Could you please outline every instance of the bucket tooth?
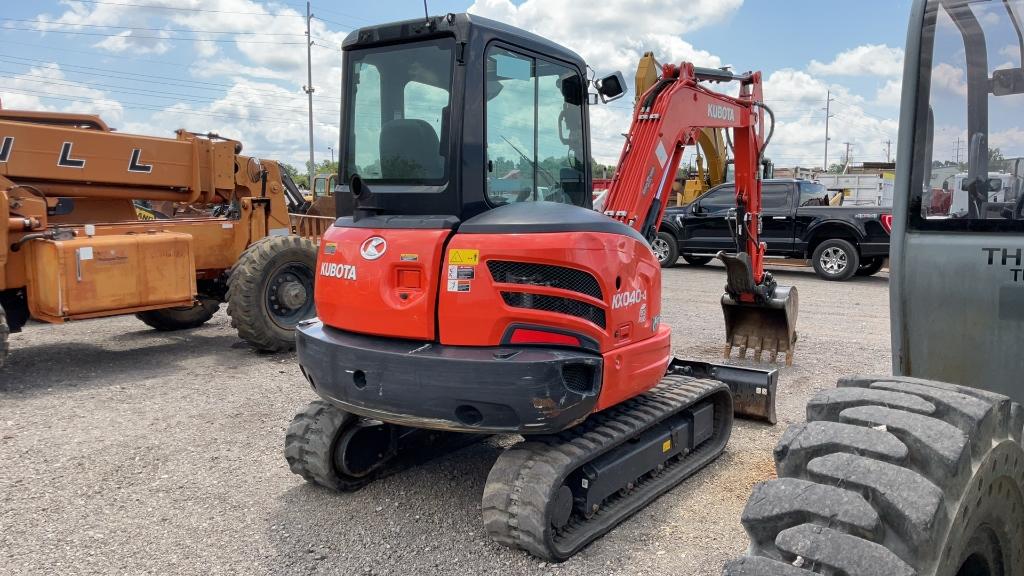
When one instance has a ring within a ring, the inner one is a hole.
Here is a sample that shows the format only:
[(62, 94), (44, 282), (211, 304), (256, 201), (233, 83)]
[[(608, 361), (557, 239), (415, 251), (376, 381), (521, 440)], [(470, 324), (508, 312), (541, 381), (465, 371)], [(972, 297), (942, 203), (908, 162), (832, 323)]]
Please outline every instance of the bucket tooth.
[(759, 337), (755, 339), (754, 352), (754, 361), (760, 363), (762, 359), (763, 345), (764, 337)]

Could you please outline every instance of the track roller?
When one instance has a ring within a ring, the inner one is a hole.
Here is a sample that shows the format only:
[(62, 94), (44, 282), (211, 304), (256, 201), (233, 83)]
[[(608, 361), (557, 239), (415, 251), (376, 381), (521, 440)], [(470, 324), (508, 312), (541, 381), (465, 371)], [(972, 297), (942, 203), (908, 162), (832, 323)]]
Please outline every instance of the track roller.
[(570, 430), (551, 436), (534, 436), (502, 453), (489, 474), (483, 495), (482, 516), (488, 535), (498, 543), (527, 551), (548, 561), (563, 561), (719, 456), (729, 440), (734, 411), (728, 387), (720, 382), (669, 374), (651, 391), (594, 416)]

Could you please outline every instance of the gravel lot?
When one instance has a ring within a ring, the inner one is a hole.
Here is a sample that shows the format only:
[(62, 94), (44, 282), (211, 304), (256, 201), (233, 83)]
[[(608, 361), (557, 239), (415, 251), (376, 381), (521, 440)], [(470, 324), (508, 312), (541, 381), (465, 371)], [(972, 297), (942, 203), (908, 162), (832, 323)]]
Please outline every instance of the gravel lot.
[[(479, 502), (487, 472), (502, 448), (516, 438), (494, 438), (383, 480), (355, 494), (340, 495), (310, 486), (289, 472), (281, 452), (285, 430), (293, 414), (315, 396), (302, 379), (292, 355), (267, 356), (254, 353), (238, 340), (222, 312), (201, 329), (170, 334), (153, 332), (132, 317), (88, 321), (65, 326), (31, 325), (12, 339), (12, 355), (0, 374), (0, 573), (331, 574), (718, 574), (724, 561), (744, 550), (747, 541), (738, 519), (752, 485), (773, 475), (771, 451), (787, 424), (802, 420), (804, 404), (814, 391), (834, 385), (837, 378), (850, 373), (889, 373), (888, 282), (884, 274), (843, 283), (822, 282), (808, 269), (779, 268), (779, 282), (799, 286), (801, 312), (795, 366), (781, 370), (778, 426), (739, 422), (724, 456), (566, 563), (553, 566), (490, 543), (482, 529)], [(664, 319), (673, 326), (677, 356), (717, 361), (725, 333), (718, 300), (725, 280), (722, 268), (681, 266), (665, 272)]]

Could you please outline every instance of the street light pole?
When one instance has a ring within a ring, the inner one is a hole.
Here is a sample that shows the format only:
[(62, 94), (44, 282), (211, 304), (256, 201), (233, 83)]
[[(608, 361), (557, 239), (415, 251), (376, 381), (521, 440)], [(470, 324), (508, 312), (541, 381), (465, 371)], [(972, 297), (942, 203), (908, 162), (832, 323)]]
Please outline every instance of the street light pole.
[(334, 151), (333, 147), (329, 146), (328, 147), (328, 148), (331, 154), (331, 162), (333, 165), (334, 161)]

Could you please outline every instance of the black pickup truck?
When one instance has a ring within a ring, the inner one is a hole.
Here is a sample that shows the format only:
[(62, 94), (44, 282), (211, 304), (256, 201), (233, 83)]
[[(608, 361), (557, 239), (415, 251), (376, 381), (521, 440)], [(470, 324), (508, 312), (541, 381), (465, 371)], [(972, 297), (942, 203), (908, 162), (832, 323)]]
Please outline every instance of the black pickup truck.
[[(836, 207), (828, 206), (829, 193), (823, 185), (811, 181), (794, 179), (764, 180), (762, 187), (762, 240), (767, 244), (767, 255), (771, 257), (810, 259), (817, 274), (827, 280), (847, 280), (855, 275), (872, 275), (880, 270), (888, 256), (892, 217), (891, 209), (870, 206)], [(653, 247), (663, 267), (674, 266), (680, 256), (691, 265), (707, 264), (718, 251), (736, 252), (733, 183), (726, 183), (710, 190), (688, 205), (667, 208)]]

